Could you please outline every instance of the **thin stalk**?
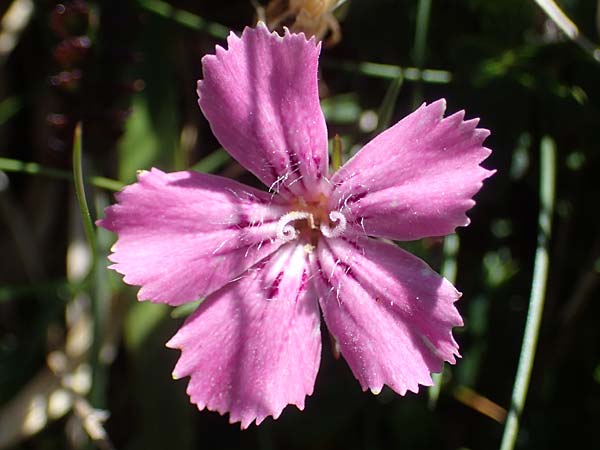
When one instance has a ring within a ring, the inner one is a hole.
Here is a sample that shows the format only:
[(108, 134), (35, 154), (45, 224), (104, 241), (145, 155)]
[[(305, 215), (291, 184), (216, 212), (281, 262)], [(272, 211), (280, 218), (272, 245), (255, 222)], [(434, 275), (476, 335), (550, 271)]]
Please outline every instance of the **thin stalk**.
[(333, 139), (332, 156), (332, 167), (334, 173), (343, 165), (343, 155), (342, 140), (339, 134), (335, 134)]
[(164, 18), (170, 19), (179, 24), (197, 31), (204, 32), (218, 39), (226, 39), (229, 33), (229, 29), (225, 26), (218, 23), (208, 21), (197, 15), (184, 10), (175, 8), (168, 3), (161, 0), (138, 0), (138, 4), (144, 9)]
[(87, 288), (88, 284), (86, 280), (76, 283), (70, 282), (67, 280), (63, 279), (61, 280), (53, 280), (38, 282), (34, 284), (20, 285), (14, 285), (0, 286), (0, 303), (11, 301), (25, 297), (48, 295), (48, 292), (59, 292), (59, 298), (64, 298), (68, 295), (70, 297), (77, 295), (81, 291)]
[(102, 303), (102, 298), (99, 294), (99, 288), (104, 288), (99, 281), (98, 258), (99, 258), (97, 237), (91, 217), (85, 192), (82, 162), (82, 126), (79, 122), (75, 129), (73, 152), (73, 175), (76, 195), (83, 228), (91, 253), (91, 266), (85, 280), (90, 282), (90, 293), (92, 309), (93, 331), (93, 337), (90, 358), (92, 369), (92, 385), (89, 396), (91, 404), (95, 407), (103, 406), (105, 383), (105, 375), (100, 358), (100, 354), (103, 341), (105, 325), (105, 309)]
[(592, 58), (598, 62), (600, 62), (600, 47), (583, 35), (577, 26), (560, 8), (554, 0), (534, 0), (535, 2), (544, 12), (568, 38), (589, 54)]
[(483, 396), (469, 387), (459, 385), (454, 389), (452, 393), (455, 399), (472, 409), (496, 421), (501, 424), (505, 421), (507, 412), (506, 410), (491, 400)]
[(82, 130), (81, 123), (78, 123), (75, 129), (73, 152), (73, 176), (76, 195), (86, 238), (91, 250), (93, 261), (97, 260), (97, 242), (94, 227), (88, 206), (85, 191), (82, 164)]
[[(421, 70), (424, 66), (426, 53), (427, 41), (431, 8), (431, 0), (419, 0), (418, 5), (416, 23), (414, 46), (414, 59), (417, 69)], [(422, 84), (420, 80), (417, 80), (413, 96), (413, 106), (416, 107), (422, 102), (423, 95), (422, 90)]]
[(91, 355), (91, 363), (93, 370), (93, 381), (89, 396), (91, 404), (96, 408), (106, 408), (106, 398), (108, 375), (106, 359), (102, 357), (102, 352), (107, 340), (107, 327), (110, 311), (110, 291), (108, 279), (108, 271), (104, 269), (105, 256), (100, 254), (92, 264), (93, 268), (90, 294), (92, 302), (93, 336), (93, 341)]
[[(37, 163), (29, 162), (29, 163), (13, 159), (0, 157), (0, 170), (11, 172), (24, 173), (31, 175), (38, 175), (56, 179), (74, 181), (73, 173), (65, 170), (45, 167)], [(124, 183), (120, 181), (98, 176), (92, 176), (88, 177), (83, 177), (84, 181), (96, 187), (112, 191), (118, 191), (124, 187)]]
[(397, 101), (404, 79), (404, 78), (401, 72), (396, 79), (392, 80), (387, 90), (379, 109), (377, 127), (374, 134), (377, 135), (389, 127)]
[(452, 234), (445, 237), (443, 248), (443, 253), (444, 259), (441, 270), (441, 274), (452, 283), (455, 283), (457, 274), (457, 257), (460, 246), (460, 240), (458, 234)]
[(171, 310), (170, 316), (175, 319), (185, 318), (192, 314), (198, 307), (202, 302), (204, 298), (199, 300), (187, 303), (177, 307)]
[(551, 233), (551, 227), (555, 198), (556, 160), (556, 150), (554, 141), (546, 135), (542, 140), (540, 145), (541, 157), (540, 180), (540, 209), (538, 219), (538, 239), (534, 265), (534, 269), (531, 293), (521, 352), (513, 389), (511, 403), (500, 448), (502, 450), (510, 450), (514, 448), (518, 433), (520, 417), (522, 413), (525, 402), (530, 381), (539, 333), (546, 291), (549, 263), (548, 245)]
[(365, 61), (361, 62), (357, 62), (345, 60), (322, 60), (321, 65), (333, 70), (340, 70), (361, 75), (375, 78), (390, 79), (395, 79), (402, 75), (404, 80), (412, 82), (420, 82), (434, 84), (446, 84), (451, 82), (452, 78), (452, 73), (444, 70), (428, 69), (421, 69), (414, 67), (403, 67), (395, 65), (384, 64)]
[(21, 99), (17, 97), (13, 96), (6, 99), (0, 102), (0, 125), (1, 125), (8, 121), (22, 109), (23, 103)]
[(219, 148), (189, 168), (198, 172), (209, 173), (214, 173), (226, 163), (232, 159), (227, 152), (223, 148)]
[[(441, 274), (449, 281), (454, 284), (456, 280), (457, 270), (457, 257), (460, 246), (460, 240), (457, 234), (445, 236), (443, 250), (443, 262), (441, 270)], [(434, 383), (428, 391), (428, 405), (430, 409), (435, 409), (441, 390), (443, 376), (444, 366), (439, 374), (432, 374), (432, 378)]]

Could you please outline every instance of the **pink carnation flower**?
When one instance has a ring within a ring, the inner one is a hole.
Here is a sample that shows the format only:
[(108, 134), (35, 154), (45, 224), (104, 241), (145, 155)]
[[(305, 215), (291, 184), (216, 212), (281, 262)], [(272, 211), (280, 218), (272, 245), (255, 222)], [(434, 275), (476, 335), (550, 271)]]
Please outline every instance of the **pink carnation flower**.
[(327, 129), (318, 98), (317, 69), (320, 45), (300, 34), (276, 35), (260, 25), (255, 29), (247, 28), (240, 38), (231, 33), (227, 50), (220, 48), (202, 60), (204, 79), (198, 82), (199, 104), (217, 138), (231, 155), (269, 187), (267, 193), (228, 179), (190, 171), (167, 173), (154, 169), (140, 173), (137, 183), (124, 188), (99, 224), (119, 236), (109, 258), (126, 283), (141, 287), (138, 298), (176, 306), (207, 297), (167, 345), (182, 352), (173, 374), (175, 378), (190, 377), (187, 392), (197, 407), (230, 414), (230, 422), (241, 422), (242, 429), (269, 416), (277, 418), (288, 403), (303, 409), (306, 396), (312, 394), (319, 366), (321, 349), (320, 308), (328, 329), (362, 388), (378, 394), (385, 384), (401, 395), (432, 384), (431, 373), (440, 371), (444, 361), (454, 363), (459, 351), (451, 330), (463, 322), (454, 304), (461, 294), (421, 260), (381, 238), (405, 241), (448, 234), (470, 222), (464, 213), (474, 205), (473, 196), (492, 173), (479, 165), (491, 152), (481, 145), (490, 132), (476, 128), (478, 119), (463, 121), (464, 111), (444, 118), (445, 100), (424, 105), (367, 144), (335, 174), (329, 174)]

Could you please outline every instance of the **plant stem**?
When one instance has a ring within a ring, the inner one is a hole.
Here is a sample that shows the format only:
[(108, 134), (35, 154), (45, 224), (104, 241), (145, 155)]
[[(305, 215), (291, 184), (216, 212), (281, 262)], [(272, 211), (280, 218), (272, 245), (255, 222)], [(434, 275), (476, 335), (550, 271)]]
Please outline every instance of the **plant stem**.
[(532, 286), (529, 307), (519, 362), (512, 395), (511, 403), (500, 449), (505, 450), (510, 450), (514, 448), (518, 433), (520, 417), (522, 413), (525, 402), (530, 381), (539, 333), (545, 298), (549, 264), (548, 244), (550, 238), (555, 196), (556, 158), (556, 150), (554, 141), (546, 135), (541, 141), (540, 194), (540, 209), (538, 219), (538, 240), (535, 258)]
[(75, 129), (74, 143), (73, 148), (73, 177), (77, 199), (85, 234), (92, 253), (94, 263), (97, 258), (97, 244), (95, 232), (85, 193), (82, 163), (82, 130), (81, 123), (78, 123)]
[(343, 155), (342, 140), (339, 134), (335, 134), (333, 139), (332, 158), (332, 168), (335, 173), (343, 164)]
[[(414, 59), (417, 69), (421, 70), (424, 66), (426, 49), (427, 38), (431, 8), (431, 0), (419, 0), (418, 5), (416, 23), (414, 47)], [(413, 107), (417, 107), (422, 101), (423, 96), (422, 89), (422, 84), (420, 80), (417, 80), (414, 91), (413, 98)]]
[(378, 123), (374, 135), (377, 135), (389, 127), (391, 122), (397, 101), (404, 79), (402, 73), (400, 72), (399, 76), (395, 79), (391, 81), (379, 109), (378, 118)]
[(6, 122), (19, 112), (23, 108), (23, 103), (21, 99), (17, 97), (10, 97), (0, 102), (0, 126)]
[[(74, 178), (72, 173), (68, 171), (59, 169), (45, 167), (37, 163), (28, 163), (18, 160), (0, 157), (0, 170), (11, 172), (24, 173), (32, 175), (38, 175), (45, 176), (50, 178), (66, 180), (72, 181)], [(84, 177), (86, 182), (96, 187), (113, 191), (118, 191), (123, 188), (124, 184), (120, 181), (98, 176)]]
[[(443, 262), (441, 270), (441, 274), (449, 281), (454, 284), (456, 280), (457, 270), (457, 257), (460, 245), (460, 240), (457, 234), (452, 234), (445, 237), (443, 249)], [(428, 405), (430, 409), (434, 409), (439, 398), (443, 377), (444, 366), (443, 365), (441, 372), (432, 374), (432, 378), (434, 383), (428, 390)]]
[(452, 81), (452, 73), (444, 70), (428, 69), (419, 69), (415, 67), (403, 67), (395, 65), (384, 64), (365, 61), (361, 62), (357, 62), (344, 60), (331, 60), (325, 59), (321, 61), (321, 65), (333, 70), (341, 70), (347, 72), (357, 73), (361, 75), (375, 78), (390, 79), (395, 79), (402, 75), (405, 81), (438, 84), (446, 84)]
[(225, 26), (218, 23), (210, 22), (199, 16), (184, 10), (175, 8), (168, 3), (161, 0), (138, 0), (139, 5), (146, 10), (154, 13), (162, 17), (170, 19), (179, 24), (192, 29), (206, 33), (218, 39), (226, 39), (229, 33), (229, 29)]
[(189, 168), (193, 170), (200, 172), (207, 173), (214, 173), (222, 166), (226, 163), (232, 159), (227, 152), (223, 148), (219, 148)]
[(555, 1), (551, 0), (534, 0), (535, 2), (544, 12), (568, 38), (589, 54), (590, 54), (595, 61), (600, 62), (600, 48), (581, 33), (576, 24), (572, 22), (570, 18), (562, 11)]

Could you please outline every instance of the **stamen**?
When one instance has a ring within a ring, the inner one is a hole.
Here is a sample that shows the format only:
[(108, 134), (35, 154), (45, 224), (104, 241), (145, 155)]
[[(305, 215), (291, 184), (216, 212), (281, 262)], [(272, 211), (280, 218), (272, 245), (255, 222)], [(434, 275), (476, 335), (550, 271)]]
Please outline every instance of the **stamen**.
[(299, 231), (292, 225), (289, 223), (298, 220), (308, 219), (309, 221), (314, 223), (314, 219), (311, 213), (303, 211), (293, 211), (284, 215), (278, 220), (277, 227), (277, 238), (285, 242), (291, 241), (295, 239), (299, 236)]
[(329, 227), (327, 224), (323, 223), (320, 224), (320, 231), (325, 237), (332, 238), (338, 237), (343, 234), (346, 229), (347, 224), (347, 220), (341, 212), (337, 211), (330, 211), (329, 216), (331, 222), (336, 224), (334, 228)]

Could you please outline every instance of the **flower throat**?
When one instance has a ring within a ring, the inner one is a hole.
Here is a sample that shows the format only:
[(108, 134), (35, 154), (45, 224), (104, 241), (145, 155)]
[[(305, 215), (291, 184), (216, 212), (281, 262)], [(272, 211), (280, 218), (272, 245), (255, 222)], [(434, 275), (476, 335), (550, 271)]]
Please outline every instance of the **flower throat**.
[(328, 211), (326, 197), (322, 194), (318, 201), (307, 203), (303, 198), (298, 198), (293, 201), (291, 211), (280, 217), (277, 224), (277, 238), (283, 241), (288, 242), (297, 239), (307, 240), (310, 244), (315, 245), (317, 240), (321, 235), (325, 237), (332, 238), (340, 236), (345, 232), (347, 225), (347, 219), (340, 211)]

